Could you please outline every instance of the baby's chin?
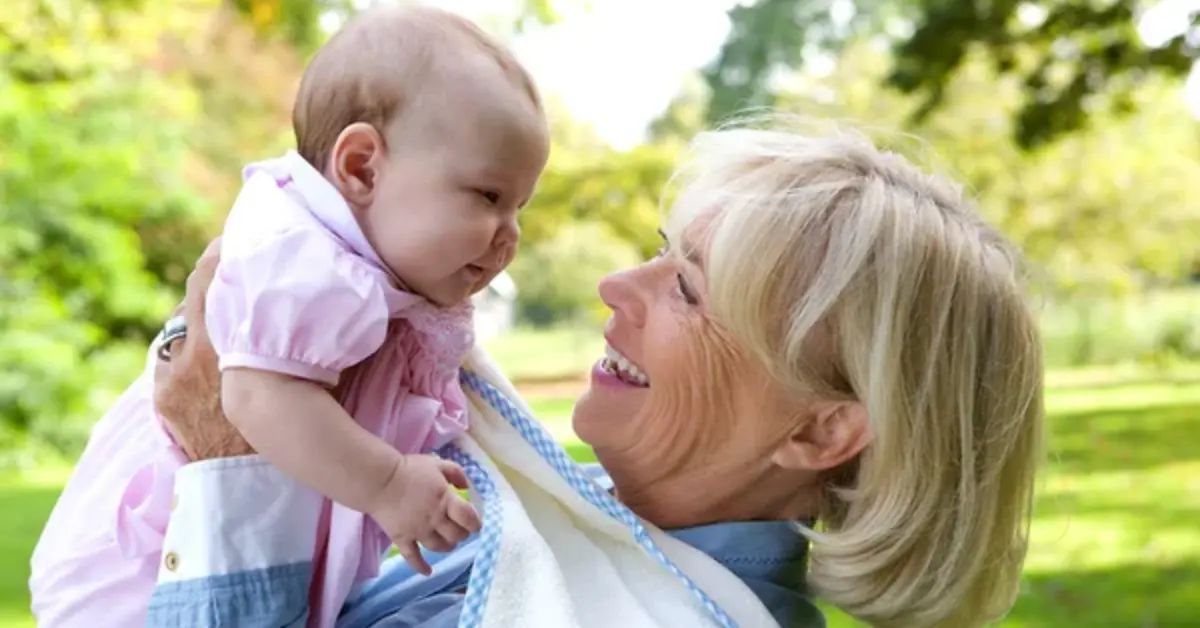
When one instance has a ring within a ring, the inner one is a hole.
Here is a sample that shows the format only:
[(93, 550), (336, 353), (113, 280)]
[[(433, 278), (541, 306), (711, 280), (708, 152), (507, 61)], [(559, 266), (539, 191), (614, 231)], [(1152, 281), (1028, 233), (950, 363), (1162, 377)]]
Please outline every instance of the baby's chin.
[(486, 288), (491, 281), (466, 281), (460, 274), (456, 274), (432, 285), (424, 285), (410, 284), (401, 288), (420, 296), (436, 306), (446, 308), (457, 306), (470, 299), (470, 297)]
[(456, 291), (441, 291), (435, 292), (429, 295), (422, 295), (429, 301), (440, 308), (451, 308), (460, 305), (469, 299), (475, 292), (469, 292), (461, 289)]

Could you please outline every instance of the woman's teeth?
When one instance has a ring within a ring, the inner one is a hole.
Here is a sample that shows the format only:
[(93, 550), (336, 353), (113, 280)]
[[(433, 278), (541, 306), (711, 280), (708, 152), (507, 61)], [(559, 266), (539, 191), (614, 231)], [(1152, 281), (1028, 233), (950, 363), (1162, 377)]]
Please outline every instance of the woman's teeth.
[(630, 384), (643, 387), (649, 387), (649, 377), (636, 366), (610, 346), (606, 345), (606, 356), (602, 361), (602, 368), (608, 372), (616, 375), (618, 379)]

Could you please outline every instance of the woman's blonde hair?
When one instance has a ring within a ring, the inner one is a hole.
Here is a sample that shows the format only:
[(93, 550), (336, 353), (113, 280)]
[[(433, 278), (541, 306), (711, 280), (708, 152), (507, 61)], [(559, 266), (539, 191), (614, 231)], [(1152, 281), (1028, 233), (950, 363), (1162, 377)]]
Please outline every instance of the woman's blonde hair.
[(862, 620), (878, 626), (976, 626), (1003, 617), (1014, 603), (1025, 556), (1035, 471), (1039, 461), (1043, 411), (1041, 350), (1034, 317), (1023, 296), (1018, 252), (965, 202), (959, 188), (938, 177), (927, 175), (899, 155), (882, 152), (860, 134), (845, 131), (820, 134), (742, 127), (701, 134), (675, 180), (677, 195), (665, 225), (669, 239), (701, 247), (707, 274), (710, 316), (784, 386), (799, 393), (854, 397), (864, 405), (870, 420), (871, 443), (852, 464), (827, 478), (819, 530), (800, 528), (812, 543), (809, 582), (819, 595)]

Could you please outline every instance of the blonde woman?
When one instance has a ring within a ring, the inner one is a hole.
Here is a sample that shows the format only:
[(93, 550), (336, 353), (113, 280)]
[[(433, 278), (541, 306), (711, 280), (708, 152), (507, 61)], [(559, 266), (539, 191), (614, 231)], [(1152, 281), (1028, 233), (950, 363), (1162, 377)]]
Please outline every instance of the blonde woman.
[[(600, 359), (572, 414), (575, 432), (597, 452), (599, 477), (638, 515), (713, 557), (749, 585), (782, 626), (820, 626), (824, 623), (812, 600), (817, 596), (874, 626), (979, 626), (1005, 615), (1016, 596), (1023, 561), (1042, 423), (1042, 365), (1035, 323), (1021, 293), (1019, 255), (965, 202), (957, 188), (850, 132), (815, 135), (740, 127), (699, 135), (678, 175), (660, 256), (602, 280), (598, 292), (613, 312), (605, 330), (609, 355)], [(158, 587), (149, 623), (167, 626), (182, 616), (211, 623), (240, 616), (256, 625), (285, 625), (304, 616), (308, 564), (291, 573), (270, 547), (288, 547), (287, 534), (298, 528), (279, 514), (307, 513), (301, 491), (252, 457), (216, 461), (248, 451), (217, 411), (213, 358), (199, 324), (199, 309), (214, 259), (202, 259), (188, 286), (190, 337), (173, 344), (156, 377), (158, 404), (195, 461), (192, 475), (182, 471), (180, 501), (207, 504), (205, 511), (178, 509), (171, 523), (200, 539), (233, 527), (257, 532), (198, 547), (200, 568)], [(395, 559), (346, 606), (340, 626), (456, 626), (476, 546), (470, 538), (451, 553), (433, 555), (434, 577), (420, 578)], [(253, 556), (235, 569), (213, 556)]]

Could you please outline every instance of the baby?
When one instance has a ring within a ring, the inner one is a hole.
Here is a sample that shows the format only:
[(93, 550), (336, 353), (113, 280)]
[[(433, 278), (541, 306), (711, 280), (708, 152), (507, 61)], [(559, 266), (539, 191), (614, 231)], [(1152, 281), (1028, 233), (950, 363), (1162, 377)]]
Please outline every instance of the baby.
[(429, 573), (417, 544), (445, 551), (479, 526), (477, 514), (450, 486), (466, 487), (461, 468), (423, 453), (445, 444), (466, 429), (466, 398), (458, 383), (458, 366), (473, 343), (470, 296), (483, 288), (512, 261), (518, 240), (517, 211), (528, 201), (548, 155), (548, 128), (533, 83), (508, 52), (464, 19), (430, 9), (386, 8), (359, 17), (318, 52), (304, 74), (293, 114), (298, 153), (247, 168), (245, 188), (228, 216), (217, 273), (207, 298), (207, 326), (222, 369), (222, 406), (227, 416), (262, 457), (334, 502), (324, 535), (324, 603), (342, 602), (352, 582), (373, 575), (390, 543), (418, 570)]
[[(536, 88), (511, 53), (464, 18), (427, 8), (389, 7), (371, 10), (355, 18), (317, 53), (304, 73), (293, 112), (298, 151), (246, 168), (244, 186), (226, 221), (216, 276), (207, 296), (206, 323), (220, 361), (223, 410), (253, 448), (276, 467), (329, 498), (316, 539), (313, 620), (331, 626), (353, 584), (373, 575), (391, 543), (419, 572), (430, 572), (417, 545), (445, 551), (481, 525), (475, 511), (450, 485), (466, 488), (462, 469), (428, 454), (466, 430), (467, 400), (458, 382), (458, 369), (473, 340), (470, 296), (483, 288), (513, 260), (519, 237), (516, 215), (531, 195), (548, 156), (548, 128)], [(170, 477), (182, 458), (172, 443), (95, 443), (114, 431), (105, 422), (155, 422), (142, 411), (102, 421), (80, 463), (108, 465), (116, 458), (142, 458), (133, 479), (107, 489), (119, 493), (116, 542), (165, 522), (170, 503), (141, 488)], [(41, 546), (73, 542), (48, 527)]]

